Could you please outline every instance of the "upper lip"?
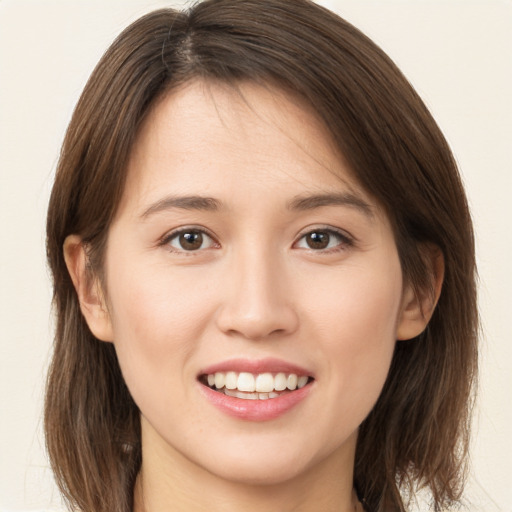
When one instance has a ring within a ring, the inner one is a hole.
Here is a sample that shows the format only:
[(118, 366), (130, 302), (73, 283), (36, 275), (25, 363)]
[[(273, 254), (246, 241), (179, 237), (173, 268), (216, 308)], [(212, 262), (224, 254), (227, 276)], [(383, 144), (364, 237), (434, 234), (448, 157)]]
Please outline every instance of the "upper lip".
[(198, 375), (206, 375), (221, 372), (235, 371), (236, 372), (246, 372), (254, 374), (267, 373), (280, 373), (295, 374), (299, 376), (303, 375), (313, 377), (312, 372), (298, 365), (282, 360), (274, 358), (255, 359), (235, 358), (213, 364), (201, 370)]

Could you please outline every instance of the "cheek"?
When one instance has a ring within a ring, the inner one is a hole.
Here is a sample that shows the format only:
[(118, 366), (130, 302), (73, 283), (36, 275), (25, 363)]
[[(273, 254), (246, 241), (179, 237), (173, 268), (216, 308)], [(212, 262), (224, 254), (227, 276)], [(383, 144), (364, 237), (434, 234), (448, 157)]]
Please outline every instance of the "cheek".
[(307, 315), (312, 318), (322, 319), (317, 323), (322, 335), (330, 339), (334, 346), (352, 345), (356, 352), (366, 353), (362, 347), (372, 345), (377, 346), (383, 342), (395, 341), (397, 321), (399, 317), (402, 297), (402, 278), (399, 263), (392, 260), (387, 265), (371, 264), (363, 266), (353, 265), (325, 275), (321, 282), (317, 280), (313, 288), (310, 284), (302, 286), (294, 292), (296, 296), (303, 296), (303, 301), (307, 306)]
[(123, 268), (121, 264), (111, 269), (108, 275), (108, 292), (114, 336), (114, 344), (124, 378), (134, 399), (141, 409), (150, 414), (160, 414), (156, 406), (157, 402), (168, 401), (170, 406), (171, 389), (190, 389), (190, 381), (196, 377), (190, 367), (189, 362), (199, 347), (201, 336), (208, 316), (207, 309), (211, 303), (206, 295), (194, 283), (175, 275), (170, 275), (168, 270), (142, 265), (137, 267), (132, 261), (130, 267)]
[(386, 268), (371, 266), (360, 268), (351, 268), (319, 289), (311, 298), (310, 317), (317, 319), (311, 336), (317, 335), (319, 342), (316, 348), (318, 356), (324, 358), (328, 356), (325, 376), (332, 394), (339, 397), (338, 408), (335, 413), (335, 421), (340, 421), (339, 414), (349, 414), (357, 424), (363, 421), (378, 398), (388, 373), (396, 341), (396, 326), (401, 307), (402, 281), (399, 262)]
[(141, 343), (146, 347), (150, 344), (162, 348), (178, 345), (195, 330), (201, 329), (208, 303), (207, 291), (200, 283), (205, 282), (196, 276), (191, 280), (188, 274), (181, 272), (170, 272), (169, 268), (159, 263), (145, 263), (142, 257), (139, 265), (134, 257), (129, 266), (118, 265), (109, 272), (108, 285), (108, 294), (112, 312), (112, 319), (116, 342), (123, 343), (125, 339), (130, 339), (134, 342)]

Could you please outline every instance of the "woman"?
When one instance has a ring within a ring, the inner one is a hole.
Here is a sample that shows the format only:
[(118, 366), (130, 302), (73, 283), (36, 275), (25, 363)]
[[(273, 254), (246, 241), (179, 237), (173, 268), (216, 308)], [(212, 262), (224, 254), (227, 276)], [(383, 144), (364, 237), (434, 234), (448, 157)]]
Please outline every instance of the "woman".
[(48, 256), (54, 279), (57, 326), (55, 352), (48, 382), (45, 424), (49, 452), (58, 481), (70, 504), (86, 511), (231, 510), (406, 510), (419, 485), (430, 489), (434, 511), (456, 503), (461, 490), (468, 439), (468, 414), (476, 365), (475, 263), (471, 224), (463, 189), (449, 147), (422, 102), (392, 62), (370, 40), (340, 18), (308, 1), (265, 0), (201, 2), (185, 14), (166, 9), (143, 17), (123, 32), (98, 64), (78, 104), (65, 139), (48, 213)]

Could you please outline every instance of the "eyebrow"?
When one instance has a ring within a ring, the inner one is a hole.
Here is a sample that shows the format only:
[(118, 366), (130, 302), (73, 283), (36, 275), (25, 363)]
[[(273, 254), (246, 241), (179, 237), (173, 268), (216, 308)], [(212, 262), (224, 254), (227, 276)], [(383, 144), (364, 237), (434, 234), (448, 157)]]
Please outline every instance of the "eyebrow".
[(328, 206), (346, 206), (357, 209), (366, 216), (370, 218), (374, 218), (374, 211), (373, 207), (361, 198), (354, 194), (350, 193), (325, 193), (327, 194), (322, 194), (299, 196), (291, 200), (288, 204), (288, 209), (293, 210), (305, 211)]
[(142, 213), (141, 218), (144, 219), (153, 214), (163, 211), (175, 208), (177, 209), (211, 211), (218, 211), (221, 206), (221, 202), (214, 198), (194, 195), (190, 196), (168, 196), (152, 204)]
[[(368, 217), (373, 219), (374, 215), (372, 206), (356, 195), (349, 193), (327, 193), (322, 194), (298, 196), (292, 199), (287, 205), (288, 210), (302, 211), (306, 211), (328, 206), (346, 206), (354, 208), (358, 210)], [(216, 211), (220, 210), (222, 205), (220, 201), (214, 198), (195, 195), (189, 196), (168, 196), (152, 204), (142, 213), (141, 218), (145, 219), (149, 216), (159, 212), (171, 209), (177, 209), (207, 211)]]

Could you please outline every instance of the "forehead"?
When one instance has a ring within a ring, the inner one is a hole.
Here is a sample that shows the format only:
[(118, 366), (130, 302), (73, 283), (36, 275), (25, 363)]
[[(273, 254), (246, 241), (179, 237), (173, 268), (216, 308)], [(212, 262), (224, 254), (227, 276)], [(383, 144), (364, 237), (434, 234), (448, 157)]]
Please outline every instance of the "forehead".
[[(373, 202), (357, 183), (325, 126), (308, 106), (298, 98), (275, 87), (264, 87), (249, 83), (241, 83), (236, 86), (194, 80), (162, 97), (148, 114), (138, 134), (129, 161), (127, 182), (121, 206), (140, 207), (165, 192), (179, 195), (200, 193), (233, 202), (239, 199), (248, 204), (256, 204), (268, 199), (284, 200), (291, 195), (344, 192), (362, 196), (368, 202)], [(238, 189), (241, 194), (232, 194)]]

